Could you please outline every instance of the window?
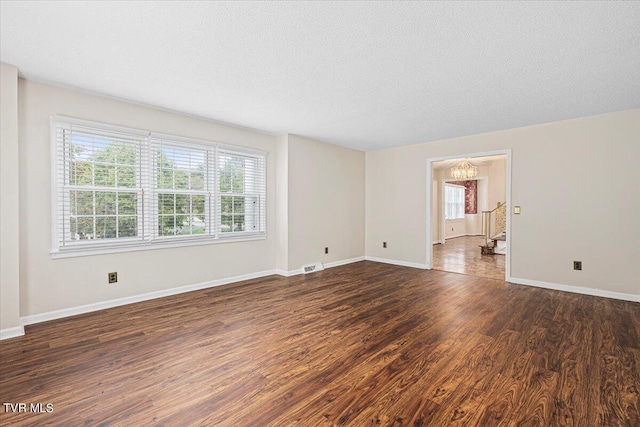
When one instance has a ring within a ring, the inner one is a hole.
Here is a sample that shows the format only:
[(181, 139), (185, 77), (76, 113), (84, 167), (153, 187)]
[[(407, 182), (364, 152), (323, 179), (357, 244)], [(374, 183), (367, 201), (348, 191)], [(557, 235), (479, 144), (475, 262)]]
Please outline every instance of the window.
[(101, 252), (121, 249), (199, 243), (233, 239), (262, 238), (266, 235), (266, 157), (264, 153), (241, 148), (60, 117), (52, 119), (52, 133), (54, 188), (53, 225), (53, 253)]
[(219, 184), (220, 196), (220, 217), (218, 232), (223, 233), (254, 232), (264, 228), (265, 206), (261, 195), (265, 193), (264, 179), (259, 178), (264, 175), (264, 167), (258, 158), (247, 155), (237, 151), (226, 149), (220, 149), (218, 155)]
[(179, 236), (211, 235), (212, 203), (210, 194), (215, 191), (208, 173), (210, 161), (208, 147), (182, 143), (166, 138), (152, 137), (151, 142), (151, 153), (153, 169), (151, 186), (152, 200), (150, 208), (153, 212), (153, 236), (159, 238), (175, 238)]
[(445, 219), (449, 220), (458, 219), (465, 219), (465, 187), (449, 184), (445, 184)]

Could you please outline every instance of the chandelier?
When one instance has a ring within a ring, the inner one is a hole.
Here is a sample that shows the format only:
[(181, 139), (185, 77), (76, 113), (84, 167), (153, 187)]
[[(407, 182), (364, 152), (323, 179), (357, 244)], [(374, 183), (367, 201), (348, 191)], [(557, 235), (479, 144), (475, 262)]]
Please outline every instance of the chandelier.
[(451, 177), (461, 180), (465, 180), (470, 179), (477, 176), (477, 168), (466, 161), (463, 161), (455, 167), (451, 168)]

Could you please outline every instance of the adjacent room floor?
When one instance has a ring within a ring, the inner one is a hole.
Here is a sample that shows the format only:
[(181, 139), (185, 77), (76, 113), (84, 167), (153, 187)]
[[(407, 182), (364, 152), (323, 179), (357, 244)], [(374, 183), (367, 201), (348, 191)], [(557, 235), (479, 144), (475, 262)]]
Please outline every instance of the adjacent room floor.
[(620, 426), (639, 425), (640, 355), (640, 304), (516, 285), (497, 280), (362, 261), (312, 274), (289, 277), (271, 276), (29, 326), (26, 336), (0, 342), (0, 387), (3, 403), (42, 403), (43, 413), (0, 411), (0, 425), (113, 425), (320, 426), (324, 425), (489, 426), (531, 425)]
[(439, 270), (464, 274), (474, 276), (503, 280), (505, 279), (505, 255), (481, 255), (479, 246), (485, 244), (485, 238), (481, 236), (464, 236), (446, 240), (446, 244), (439, 244), (433, 245), (433, 268)]

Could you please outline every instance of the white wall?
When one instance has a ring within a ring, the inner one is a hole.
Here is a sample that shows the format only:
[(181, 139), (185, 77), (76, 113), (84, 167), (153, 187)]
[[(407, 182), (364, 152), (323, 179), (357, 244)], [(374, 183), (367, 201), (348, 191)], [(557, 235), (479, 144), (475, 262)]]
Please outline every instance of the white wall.
[(19, 157), (18, 130), (18, 71), (16, 67), (0, 62), (0, 192), (3, 196), (0, 200), (0, 327), (1, 335), (15, 335), (22, 332), (16, 330), (20, 328), (19, 278), (19, 229), (20, 225), (19, 210), (19, 176), (18, 161)]
[[(28, 81), (19, 80), (19, 137), (20, 141), (19, 172), (20, 192), (20, 316), (26, 316), (143, 294), (193, 284), (275, 269), (276, 235), (276, 137), (256, 132), (102, 97)], [(267, 151), (267, 240), (227, 243), (53, 260), (50, 255), (51, 215), (50, 139), (49, 118), (53, 113), (66, 116), (255, 148)], [(118, 271), (118, 284), (108, 285), (107, 272)]]
[[(632, 186), (640, 180), (640, 169), (636, 166), (640, 155), (640, 109), (614, 113), (370, 152), (366, 156), (366, 255), (421, 265), (426, 264), (426, 159), (456, 155), (463, 157), (468, 154), (512, 148), (512, 204), (522, 206), (522, 214), (511, 216), (511, 277), (530, 281), (572, 286), (630, 295), (640, 295), (640, 265), (637, 261), (640, 233), (638, 214), (640, 210), (640, 193)], [(572, 260), (583, 260), (583, 271), (573, 271)], [(382, 249), (377, 243), (384, 239), (390, 240), (389, 249)]]
[(467, 235), (472, 236), (481, 234), (481, 218), (482, 216), (480, 212), (479, 214), (465, 214), (465, 230)]
[(467, 232), (466, 227), (466, 219), (459, 219), (457, 220), (445, 220), (445, 238), (447, 239), (466, 235)]
[[(295, 135), (288, 135), (288, 187), (289, 191), (288, 204), (288, 271), (300, 269), (303, 265), (319, 261), (325, 263), (335, 262), (364, 257), (364, 193), (365, 153), (321, 142)], [(329, 247), (329, 254), (324, 254), (324, 247)]]

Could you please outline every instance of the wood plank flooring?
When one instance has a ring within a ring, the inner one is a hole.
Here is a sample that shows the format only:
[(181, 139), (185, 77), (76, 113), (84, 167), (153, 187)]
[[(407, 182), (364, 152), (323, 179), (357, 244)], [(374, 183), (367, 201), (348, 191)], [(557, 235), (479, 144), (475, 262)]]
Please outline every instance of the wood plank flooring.
[(515, 285), (501, 281), (436, 271), (427, 271), (364, 261), (307, 275), (287, 278), (275, 276), (149, 301), (27, 327), (26, 336), (0, 342), (0, 392), (2, 403), (52, 403), (53, 413), (13, 413), (4, 406), (0, 412), (0, 425), (25, 426), (155, 426), (368, 426), (640, 426), (640, 304)]
[(505, 255), (481, 255), (479, 246), (485, 243), (485, 238), (481, 236), (463, 236), (447, 240), (445, 244), (439, 244), (433, 245), (433, 268), (439, 270), (501, 280), (505, 280)]

